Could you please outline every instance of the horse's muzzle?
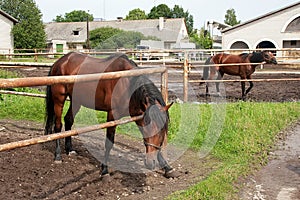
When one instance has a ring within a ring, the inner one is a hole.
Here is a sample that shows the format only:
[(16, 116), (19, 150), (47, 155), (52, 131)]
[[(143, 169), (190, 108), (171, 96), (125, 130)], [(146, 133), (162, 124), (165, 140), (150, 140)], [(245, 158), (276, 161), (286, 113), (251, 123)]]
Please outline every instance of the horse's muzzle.
[(147, 157), (144, 161), (144, 164), (146, 168), (150, 170), (154, 170), (156, 166), (156, 160), (151, 159), (147, 159)]
[(147, 153), (145, 158), (144, 163), (145, 167), (150, 170), (154, 170), (157, 165), (159, 165), (157, 158), (157, 152), (155, 151), (156, 152)]

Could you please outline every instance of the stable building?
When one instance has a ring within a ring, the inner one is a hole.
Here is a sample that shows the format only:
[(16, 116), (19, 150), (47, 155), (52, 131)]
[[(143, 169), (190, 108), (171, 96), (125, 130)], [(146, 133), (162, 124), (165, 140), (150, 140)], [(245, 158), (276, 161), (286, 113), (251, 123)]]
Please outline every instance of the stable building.
[(146, 36), (153, 36), (161, 40), (163, 44), (163, 49), (170, 49), (179, 45), (183, 42), (188, 40), (189, 38), (184, 18), (170, 19), (166, 19), (162, 17), (158, 19), (138, 20), (124, 20), (120, 18), (116, 20), (108, 21), (77, 22), (53, 22), (45, 24), (45, 31), (47, 36), (47, 40), (48, 48), (53, 52), (63, 51), (66, 52), (70, 49), (83, 50), (85, 47), (88, 35), (87, 34), (88, 30), (90, 31), (96, 29), (96, 28), (107, 27), (117, 28), (128, 31), (136, 31), (141, 33)]
[(270, 48), (275, 48), (279, 49), (284, 48), (300, 48), (300, 2), (293, 4), (266, 14), (245, 22), (229, 28), (225, 29), (221, 31), (222, 35), (222, 49), (247, 49)]
[(4, 54), (9, 53), (13, 53), (14, 45), (14, 40), (12, 32), (13, 27), (18, 21), (14, 18), (5, 12), (1, 10), (0, 11), (0, 53)]

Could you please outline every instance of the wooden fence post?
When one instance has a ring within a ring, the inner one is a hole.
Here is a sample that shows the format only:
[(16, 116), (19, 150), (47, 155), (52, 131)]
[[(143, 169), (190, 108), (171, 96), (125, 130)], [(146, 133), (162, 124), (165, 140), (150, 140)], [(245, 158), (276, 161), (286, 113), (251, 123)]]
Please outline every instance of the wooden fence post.
[(185, 54), (183, 69), (183, 101), (186, 102), (188, 101), (188, 55), (186, 51)]
[(161, 92), (164, 100), (167, 105), (168, 101), (168, 72), (166, 68), (166, 71), (161, 74)]

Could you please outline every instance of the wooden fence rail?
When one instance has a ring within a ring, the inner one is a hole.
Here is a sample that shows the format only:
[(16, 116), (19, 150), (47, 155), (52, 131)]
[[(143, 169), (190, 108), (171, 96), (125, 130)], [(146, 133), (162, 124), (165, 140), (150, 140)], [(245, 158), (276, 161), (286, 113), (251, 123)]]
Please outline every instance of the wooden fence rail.
[(144, 69), (130, 70), (115, 72), (111, 72), (92, 74), (79, 75), (61, 76), (52, 76), (42, 77), (20, 78), (0, 79), (0, 88), (5, 88), (24, 87), (28, 87), (46, 85), (50, 85), (60, 83), (65, 83), (84, 82), (93, 81), (101, 79), (114, 79), (124, 77), (136, 76), (145, 74), (156, 73), (165, 73), (167, 70), (167, 68), (163, 67), (159, 68), (154, 68)]
[(29, 139), (3, 144), (0, 145), (0, 152), (2, 151), (11, 150), (16, 148), (25, 147), (31, 145), (42, 143), (43, 143), (54, 140), (64, 138), (69, 136), (73, 136), (97, 130), (115, 126), (118, 125), (124, 124), (142, 119), (143, 115), (139, 115), (141, 116), (129, 117), (119, 120), (112, 121), (96, 125), (88, 126), (89, 127), (78, 128), (73, 130), (47, 135), (45, 135)]

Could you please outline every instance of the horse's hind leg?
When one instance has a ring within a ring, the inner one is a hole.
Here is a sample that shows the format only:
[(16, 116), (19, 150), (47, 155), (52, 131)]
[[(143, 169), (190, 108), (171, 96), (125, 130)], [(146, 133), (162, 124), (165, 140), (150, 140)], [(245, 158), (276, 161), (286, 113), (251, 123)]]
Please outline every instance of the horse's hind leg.
[[(242, 94), (242, 100), (245, 101), (246, 99), (245, 86), (245, 81), (243, 81), (241, 82)], [(243, 80), (244, 80), (244, 79), (243, 78)]]
[[(67, 113), (64, 118), (65, 124), (65, 130), (67, 131), (71, 130), (72, 124), (73, 126), (75, 116), (78, 112), (81, 106), (75, 103), (71, 103), (73, 102), (71, 100), (70, 106), (67, 112)], [(72, 146), (71, 136), (65, 138), (65, 149), (67, 156), (70, 153), (75, 153)]]
[[(101, 176), (107, 175), (108, 173), (108, 167), (107, 165), (110, 153), (111, 150), (114, 144), (114, 142), (116, 126), (112, 127), (107, 128), (105, 144), (105, 154), (104, 161), (101, 166), (102, 169)], [(114, 119), (113, 114), (112, 116), (112, 111), (109, 111), (107, 114), (107, 121), (113, 121)]]
[[(55, 119), (54, 132), (57, 133), (61, 132), (62, 126), (61, 118), (64, 104), (59, 103), (55, 103), (54, 107), (55, 115)], [(56, 141), (55, 158), (56, 163), (57, 162), (61, 162), (62, 158), (61, 159), (61, 154), (60, 141), (58, 138)]]
[(250, 86), (249, 87), (246, 91), (245, 95), (247, 95), (253, 87), (253, 82), (251, 81), (249, 81)]
[[(225, 73), (218, 72), (217, 80), (221, 80), (223, 78), (224, 74)], [(220, 82), (216, 82), (216, 91), (219, 96), (220, 94), (220, 89), (219, 88)]]

